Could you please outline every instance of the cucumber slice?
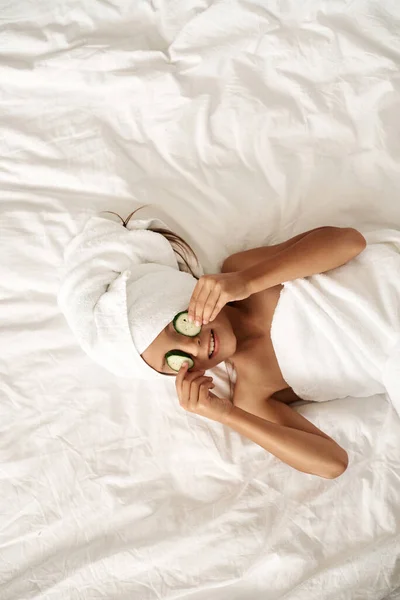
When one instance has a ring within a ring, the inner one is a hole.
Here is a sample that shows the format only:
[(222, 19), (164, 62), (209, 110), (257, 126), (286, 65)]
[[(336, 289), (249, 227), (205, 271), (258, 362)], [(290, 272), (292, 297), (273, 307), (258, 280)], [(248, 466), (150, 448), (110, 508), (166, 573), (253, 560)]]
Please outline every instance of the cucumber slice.
[(189, 371), (194, 365), (194, 361), (189, 355), (184, 352), (177, 350), (173, 350), (166, 353), (165, 357), (166, 361), (170, 368), (179, 373), (180, 368), (182, 367), (183, 363), (187, 361), (189, 364)]
[(180, 334), (190, 337), (194, 337), (198, 335), (202, 329), (201, 325), (197, 327), (194, 322), (190, 322), (188, 318), (188, 311), (183, 311), (178, 313), (173, 320), (173, 324), (176, 331)]

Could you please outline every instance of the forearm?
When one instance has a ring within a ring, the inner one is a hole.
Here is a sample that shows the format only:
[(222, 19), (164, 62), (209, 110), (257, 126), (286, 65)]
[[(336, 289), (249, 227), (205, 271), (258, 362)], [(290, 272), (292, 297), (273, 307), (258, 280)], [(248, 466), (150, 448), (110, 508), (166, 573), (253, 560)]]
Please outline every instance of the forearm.
[(291, 246), (274, 255), (262, 262), (245, 269), (243, 273), (248, 283), (252, 294), (268, 289), (284, 282), (306, 277), (318, 273), (322, 273), (347, 263), (364, 249), (366, 244), (362, 235), (354, 229), (342, 229), (331, 227), (325, 227), (310, 232)]
[(229, 415), (225, 418), (224, 423), (236, 431), (254, 442), (281, 460), (297, 470), (327, 478), (334, 478), (343, 473), (347, 466), (348, 458), (344, 449), (331, 439), (268, 421), (234, 406)]

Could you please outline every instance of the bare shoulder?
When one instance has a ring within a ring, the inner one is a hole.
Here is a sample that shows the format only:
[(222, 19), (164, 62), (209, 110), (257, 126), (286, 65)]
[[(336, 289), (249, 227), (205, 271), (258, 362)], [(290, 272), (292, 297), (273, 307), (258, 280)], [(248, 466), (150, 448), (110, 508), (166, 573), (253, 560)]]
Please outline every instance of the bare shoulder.
[(240, 366), (237, 369), (237, 380), (234, 388), (233, 401), (234, 405), (251, 412), (253, 407), (271, 397), (273, 392), (273, 388), (265, 375), (261, 379), (259, 371), (256, 367), (250, 370), (246, 368), (245, 372), (241, 371)]
[(300, 430), (326, 438), (331, 439), (328, 435), (323, 432), (286, 402), (279, 401), (273, 396), (265, 396), (258, 394), (256, 390), (246, 389), (239, 387), (234, 397), (234, 405), (243, 410), (269, 422)]
[[(278, 364), (269, 332), (274, 311), (279, 298), (280, 291), (272, 288), (262, 293), (251, 297), (246, 301), (245, 314), (246, 330), (249, 334), (248, 339), (241, 341), (233, 360), (237, 375), (235, 391), (238, 398), (248, 398), (251, 403), (270, 397), (287, 386)], [(291, 397), (290, 402), (298, 398)]]
[(275, 391), (267, 383), (262, 386), (255, 384), (246, 378), (238, 379), (234, 389), (233, 400), (234, 405), (246, 410), (253, 412), (253, 409), (261, 403), (265, 402), (271, 399), (277, 400), (281, 403), (289, 405), (302, 400), (291, 388)]

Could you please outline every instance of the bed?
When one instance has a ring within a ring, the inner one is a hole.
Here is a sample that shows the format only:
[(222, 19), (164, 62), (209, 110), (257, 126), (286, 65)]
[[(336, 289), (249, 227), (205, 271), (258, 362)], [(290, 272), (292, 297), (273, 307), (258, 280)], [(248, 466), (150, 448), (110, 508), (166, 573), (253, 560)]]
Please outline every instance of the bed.
[[(207, 273), (217, 270), (228, 253), (256, 246), (279, 242), (305, 230), (324, 225), (400, 227), (400, 4), (395, 0), (143, 0), (135, 2), (84, 0), (2, 2), (0, 70), (1, 327), (0, 472), (0, 596), (1, 600), (397, 600), (400, 596), (400, 420), (384, 396), (302, 405), (297, 409), (348, 449), (351, 465), (337, 480), (324, 480), (294, 471), (257, 446), (220, 425), (182, 411), (171, 381), (150, 384), (120, 381), (91, 362), (77, 346), (56, 304), (64, 247), (91, 214), (109, 209), (126, 216), (135, 208), (147, 204), (142, 216), (157, 215), (193, 245)], [(223, 365), (214, 373), (221, 395), (226, 391), (227, 380)]]

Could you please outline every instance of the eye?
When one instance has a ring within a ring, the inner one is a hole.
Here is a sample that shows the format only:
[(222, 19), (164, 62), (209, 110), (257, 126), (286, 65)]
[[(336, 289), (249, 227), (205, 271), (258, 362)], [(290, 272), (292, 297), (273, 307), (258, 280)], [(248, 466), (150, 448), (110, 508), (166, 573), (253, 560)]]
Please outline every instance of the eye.
[(189, 362), (189, 370), (193, 368), (194, 364), (194, 361), (188, 353), (177, 350), (173, 350), (166, 353), (165, 358), (166, 362), (171, 369), (176, 372), (179, 372), (184, 362)]
[(195, 323), (189, 321), (188, 314), (187, 310), (182, 312), (178, 313), (173, 320), (173, 325), (178, 334), (184, 335), (188, 337), (195, 337), (201, 332), (202, 326), (196, 326)]

